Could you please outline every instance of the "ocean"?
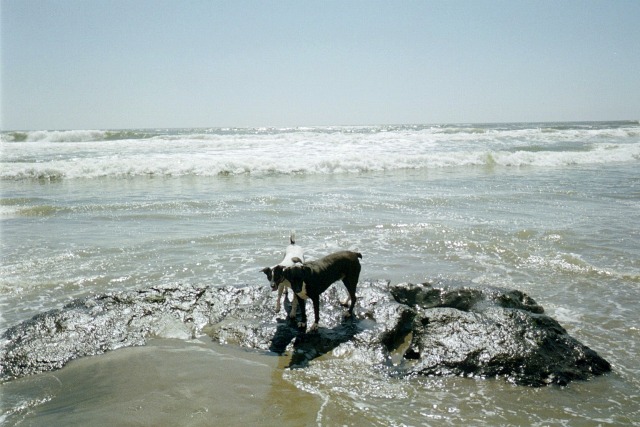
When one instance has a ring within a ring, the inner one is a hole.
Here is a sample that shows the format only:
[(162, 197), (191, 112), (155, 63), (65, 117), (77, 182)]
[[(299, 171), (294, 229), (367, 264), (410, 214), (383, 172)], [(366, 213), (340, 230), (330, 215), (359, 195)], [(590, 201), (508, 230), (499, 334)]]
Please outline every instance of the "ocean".
[(9, 426), (92, 425), (147, 426), (275, 425), (352, 426), (529, 425), (639, 425), (640, 421), (640, 185), (640, 125), (638, 121), (605, 122), (245, 128), (33, 131), (2, 131), (0, 149), (0, 332), (43, 311), (59, 308), (75, 298), (112, 291), (146, 288), (159, 284), (188, 283), (212, 286), (268, 283), (261, 269), (281, 260), (292, 229), (310, 260), (344, 248), (363, 253), (361, 279), (416, 283), (438, 278), (519, 289), (532, 297), (573, 336), (612, 363), (612, 373), (564, 387), (527, 388), (500, 380), (456, 377), (390, 378), (371, 366), (341, 359), (339, 351), (315, 359), (306, 369), (286, 369), (286, 357), (213, 343), (206, 335), (190, 340), (158, 335), (148, 345), (75, 360), (61, 370), (1, 383), (0, 424)]

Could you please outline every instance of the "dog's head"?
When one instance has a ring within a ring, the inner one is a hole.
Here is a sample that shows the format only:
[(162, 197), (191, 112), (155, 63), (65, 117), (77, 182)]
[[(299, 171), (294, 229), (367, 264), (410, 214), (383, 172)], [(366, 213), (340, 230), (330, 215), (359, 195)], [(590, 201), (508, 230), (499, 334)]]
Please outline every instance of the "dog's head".
[[(290, 280), (286, 277), (285, 272), (288, 268), (281, 265), (276, 265), (274, 268), (267, 267), (261, 270), (267, 277), (270, 283), (272, 291), (277, 290), (279, 286), (282, 282), (286, 280)], [(292, 260), (294, 264), (300, 264), (303, 262), (297, 257), (293, 257)]]
[(268, 267), (265, 267), (265, 268), (261, 270), (267, 277), (267, 279), (271, 282), (273, 276), (272, 273), (272, 268)]
[(266, 267), (261, 271), (265, 274), (269, 280), (272, 291), (276, 291), (281, 283), (288, 279), (285, 276), (284, 272), (286, 268), (282, 265), (278, 265), (272, 268)]
[(310, 267), (307, 267), (302, 264), (296, 264), (296, 265), (289, 267), (283, 269), (282, 274), (284, 278), (290, 282), (292, 290), (296, 293), (298, 293), (302, 291), (303, 284), (306, 271)]
[(283, 281), (281, 269), (278, 269), (279, 265), (273, 268), (269, 267), (265, 267), (265, 268), (261, 270), (267, 277), (269, 281), (272, 291), (275, 291), (278, 287), (279, 284)]
[(278, 266), (274, 267), (272, 271), (273, 277), (271, 282), (272, 290), (275, 291), (281, 283), (285, 281), (286, 278), (284, 274), (285, 267), (281, 265), (276, 265)]

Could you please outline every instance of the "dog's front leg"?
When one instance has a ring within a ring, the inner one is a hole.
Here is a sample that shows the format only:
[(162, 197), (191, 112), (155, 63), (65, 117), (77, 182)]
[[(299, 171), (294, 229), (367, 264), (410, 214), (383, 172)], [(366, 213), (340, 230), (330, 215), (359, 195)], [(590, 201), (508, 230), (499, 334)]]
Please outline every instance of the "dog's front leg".
[(343, 302), (344, 301), (340, 301), (340, 305), (344, 307), (349, 307), (349, 305), (351, 300), (349, 296), (348, 296), (346, 300)]
[(294, 320), (297, 314), (298, 298), (293, 292), (294, 296), (291, 303), (291, 309), (289, 317)]
[(276, 305), (276, 309), (275, 310), (278, 314), (281, 308), (281, 298), (284, 290), (284, 286), (282, 283), (278, 285), (278, 292)]
[(315, 298), (310, 298), (312, 299), (314, 314), (314, 322), (309, 331), (317, 331), (318, 327), (319, 319), (319, 297), (313, 297)]
[(298, 302), (300, 306), (301, 312), (301, 322), (298, 323), (298, 328), (302, 328), (306, 327), (307, 318), (306, 317), (306, 303), (305, 299), (299, 298), (296, 293), (295, 298)]

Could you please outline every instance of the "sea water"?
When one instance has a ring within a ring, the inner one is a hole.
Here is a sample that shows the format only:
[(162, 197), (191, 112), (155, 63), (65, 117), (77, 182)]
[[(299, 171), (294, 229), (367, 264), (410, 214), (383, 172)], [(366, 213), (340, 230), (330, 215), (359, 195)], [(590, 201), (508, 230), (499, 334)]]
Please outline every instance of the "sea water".
[(338, 350), (313, 361), (307, 369), (286, 370), (287, 357), (213, 344), (207, 336), (181, 340), (179, 331), (154, 338), (149, 345), (72, 361), (64, 369), (0, 384), (2, 399), (0, 421), (7, 425), (356, 425), (630, 425), (640, 421), (640, 320), (637, 309), (640, 299), (640, 124), (621, 122), (424, 125), (339, 127), (14, 131), (2, 132), (0, 174), (0, 332), (45, 310), (59, 308), (74, 298), (117, 290), (145, 288), (162, 283), (186, 283), (210, 285), (268, 284), (260, 270), (281, 260), (292, 229), (310, 260), (340, 249), (356, 249), (363, 254), (361, 279), (388, 279), (393, 283), (445, 278), (518, 289), (530, 295), (573, 336), (613, 363), (612, 374), (563, 387), (530, 388), (514, 386), (498, 379), (438, 378), (390, 379), (365, 360), (344, 359)]

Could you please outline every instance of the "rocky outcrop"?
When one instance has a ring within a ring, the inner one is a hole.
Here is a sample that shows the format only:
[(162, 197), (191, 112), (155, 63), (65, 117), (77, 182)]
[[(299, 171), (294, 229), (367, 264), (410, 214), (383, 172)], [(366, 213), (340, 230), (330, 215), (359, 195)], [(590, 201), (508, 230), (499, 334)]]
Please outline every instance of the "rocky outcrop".
[(565, 385), (572, 380), (581, 380), (610, 371), (610, 364), (593, 351), (573, 338), (553, 319), (543, 314), (544, 310), (533, 299), (518, 291), (490, 288), (477, 289), (454, 287), (441, 284), (437, 286), (403, 284), (392, 287), (391, 291), (398, 301), (412, 305), (415, 310), (411, 345), (405, 354), (406, 359), (415, 361), (405, 368), (407, 373), (425, 375), (461, 375), (477, 377), (488, 377), (501, 376), (517, 384), (535, 386), (554, 384)]
[(200, 308), (199, 300), (207, 290), (180, 286), (171, 288), (156, 288), (134, 292), (124, 292), (90, 297), (72, 302), (61, 309), (43, 313), (9, 329), (4, 333), (0, 355), (0, 364), (2, 379), (13, 378), (60, 368), (70, 360), (83, 356), (94, 355), (124, 347), (143, 345), (150, 336), (171, 329), (176, 337), (184, 337), (190, 330), (195, 321), (205, 322), (208, 317)]
[[(77, 300), (61, 309), (43, 313), (4, 332), (0, 346), (0, 378), (5, 380), (60, 368), (73, 359), (129, 346), (143, 345), (152, 337), (182, 338), (186, 339), (204, 334), (221, 343), (291, 355), (291, 367), (303, 367), (316, 357), (332, 351), (337, 357), (354, 357), (385, 368), (395, 375), (463, 375), (477, 377), (502, 377), (514, 383), (534, 386), (560, 384), (608, 372), (611, 365), (593, 351), (568, 335), (558, 323), (544, 314), (544, 310), (529, 297), (518, 291), (487, 287), (475, 287), (444, 283), (390, 285), (385, 281), (366, 281), (358, 285), (358, 301), (354, 318), (345, 318), (346, 310), (338, 303), (347, 297), (342, 285), (335, 285), (322, 295), (319, 332), (308, 333), (299, 329), (281, 313), (279, 319), (273, 311), (275, 294), (266, 286), (233, 286), (213, 287), (186, 285), (162, 286), (144, 290), (114, 293)], [(285, 311), (291, 306), (285, 301)]]

